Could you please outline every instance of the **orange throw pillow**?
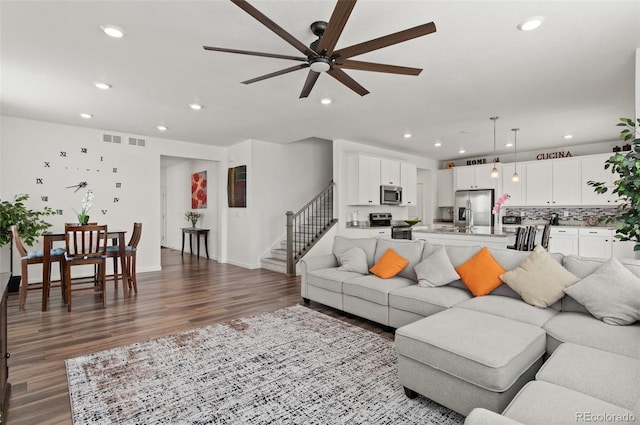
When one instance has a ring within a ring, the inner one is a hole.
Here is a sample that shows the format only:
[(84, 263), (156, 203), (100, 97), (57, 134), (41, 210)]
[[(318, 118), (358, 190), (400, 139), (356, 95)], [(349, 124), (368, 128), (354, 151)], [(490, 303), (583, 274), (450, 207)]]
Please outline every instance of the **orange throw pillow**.
[(409, 264), (409, 261), (397, 254), (392, 248), (388, 248), (379, 260), (369, 271), (382, 279), (387, 279), (395, 276), (405, 267)]
[(480, 251), (466, 262), (455, 269), (463, 282), (468, 288), (474, 296), (482, 296), (488, 294), (503, 283), (500, 276), (506, 272), (502, 266), (496, 261), (489, 251), (487, 247), (483, 247)]

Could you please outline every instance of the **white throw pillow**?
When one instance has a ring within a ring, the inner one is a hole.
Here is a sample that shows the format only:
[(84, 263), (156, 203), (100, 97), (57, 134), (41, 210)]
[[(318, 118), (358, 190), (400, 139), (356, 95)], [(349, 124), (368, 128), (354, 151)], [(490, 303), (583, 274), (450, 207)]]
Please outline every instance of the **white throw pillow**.
[(563, 291), (569, 295), (584, 306), (593, 316), (611, 325), (628, 325), (640, 320), (640, 279), (630, 271), (615, 258), (611, 258), (591, 274), (572, 286)]
[(451, 263), (444, 247), (437, 248), (414, 268), (418, 279), (418, 286), (423, 287), (436, 287), (445, 285), (455, 280), (460, 279), (460, 277)]
[(564, 296), (563, 289), (578, 282), (579, 278), (572, 274), (556, 261), (545, 249), (538, 245), (530, 255), (516, 268), (501, 275), (501, 279), (521, 297), (526, 302), (531, 305), (542, 308), (546, 308), (554, 304)]
[(339, 264), (342, 264), (338, 268), (339, 271), (347, 271), (354, 272), (362, 274), (368, 274), (367, 256), (365, 252), (362, 248), (358, 247), (353, 247), (344, 252), (340, 254), (336, 254)]

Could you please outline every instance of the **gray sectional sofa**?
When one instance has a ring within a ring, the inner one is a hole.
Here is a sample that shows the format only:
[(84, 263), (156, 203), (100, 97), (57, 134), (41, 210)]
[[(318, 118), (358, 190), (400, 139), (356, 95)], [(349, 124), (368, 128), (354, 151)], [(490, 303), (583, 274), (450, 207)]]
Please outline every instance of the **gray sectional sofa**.
[[(608, 312), (598, 312), (600, 319), (593, 316), (586, 307), (567, 295), (545, 308), (532, 306), (507, 284), (502, 284), (484, 296), (474, 296), (459, 278), (437, 287), (426, 287), (415, 272), (428, 263), (434, 272), (462, 265), (479, 252), (481, 247), (444, 246), (448, 267), (440, 267), (428, 261), (439, 247), (420, 241), (392, 240), (376, 238), (350, 239), (336, 235), (332, 254), (306, 258), (301, 261), (302, 277), (301, 293), (305, 302), (315, 301), (396, 329), (395, 345), (398, 356), (399, 378), (408, 396), (423, 395), (466, 416), (468, 424), (499, 424), (611, 423), (616, 420), (640, 421), (640, 321), (625, 326), (609, 324)], [(574, 285), (590, 280), (611, 263), (608, 259), (589, 258), (551, 254), (551, 258), (580, 281)], [(394, 278), (382, 279), (367, 271), (383, 257), (389, 247), (409, 262)], [(520, 269), (531, 253), (489, 248), (491, 255), (505, 271)], [(622, 271), (634, 279), (640, 278), (640, 260), (620, 260)], [(640, 314), (640, 297), (625, 314)], [(633, 285), (623, 296), (635, 297), (638, 293)], [(352, 258), (355, 250), (363, 256), (360, 260)], [(608, 277), (615, 280), (618, 275), (609, 271)]]

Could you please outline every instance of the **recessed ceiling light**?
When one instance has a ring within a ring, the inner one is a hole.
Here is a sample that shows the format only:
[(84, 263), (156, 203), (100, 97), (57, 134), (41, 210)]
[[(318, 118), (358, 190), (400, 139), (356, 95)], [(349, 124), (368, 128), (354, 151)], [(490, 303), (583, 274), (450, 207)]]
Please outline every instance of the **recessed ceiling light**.
[(196, 103), (192, 103), (188, 106), (193, 110), (200, 110), (204, 108), (204, 106)]
[(575, 137), (571, 134), (566, 134), (564, 137), (564, 139), (568, 139), (567, 140), (572, 138)]
[(464, 148), (460, 148), (458, 152), (460, 153), (458, 154), (462, 154), (466, 152)]
[(411, 138), (412, 136), (412, 134), (407, 132), (408, 133), (406, 133), (402, 136), (405, 138)]
[(332, 99), (328, 98), (324, 98), (320, 100), (320, 103), (324, 105), (328, 105), (332, 103)]
[(111, 88), (112, 87), (110, 84), (102, 82), (94, 82), (94, 86), (99, 89), (103, 90), (107, 90)]
[(125, 31), (121, 28), (113, 25), (102, 25), (100, 27), (103, 32), (111, 37), (116, 38), (121, 38), (125, 35)]
[(80, 113), (80, 117), (82, 117), (84, 119), (89, 119), (93, 118), (93, 115), (88, 113)]
[(434, 143), (434, 146), (437, 147), (441, 147), (442, 145), (443, 144), (439, 141), (438, 141)]
[(163, 125), (159, 125), (158, 127), (157, 125), (157, 129), (161, 131), (167, 131), (168, 129), (169, 128)]
[(527, 19), (519, 24), (518, 25), (517, 27), (522, 31), (529, 31), (534, 30), (541, 26), (545, 19), (543, 16), (536, 16)]
[(505, 144), (505, 147), (512, 147), (513, 145), (513, 143), (509, 142)]

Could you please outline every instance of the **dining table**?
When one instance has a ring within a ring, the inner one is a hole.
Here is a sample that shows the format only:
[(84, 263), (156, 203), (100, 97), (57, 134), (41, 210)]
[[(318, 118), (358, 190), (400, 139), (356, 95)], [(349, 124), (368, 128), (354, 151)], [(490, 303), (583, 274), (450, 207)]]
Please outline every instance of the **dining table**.
[[(43, 275), (42, 280), (43, 284), (42, 299), (42, 311), (46, 311), (47, 307), (50, 282), (50, 253), (54, 242), (59, 241), (65, 241), (65, 234), (64, 230), (43, 232)], [(128, 277), (128, 270), (126, 266), (126, 247), (125, 238), (126, 230), (107, 229), (107, 238), (111, 239), (114, 246), (118, 245), (122, 272), (123, 289), (124, 297), (129, 298)]]

